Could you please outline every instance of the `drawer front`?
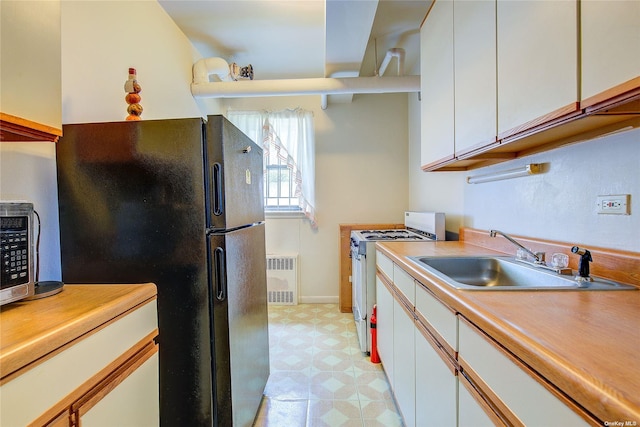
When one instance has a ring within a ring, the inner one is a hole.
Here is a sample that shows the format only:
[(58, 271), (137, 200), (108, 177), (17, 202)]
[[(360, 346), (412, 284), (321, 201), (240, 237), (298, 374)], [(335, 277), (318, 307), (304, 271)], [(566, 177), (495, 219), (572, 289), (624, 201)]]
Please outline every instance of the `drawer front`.
[(380, 251), (376, 251), (376, 263), (378, 268), (393, 282), (394, 278), (393, 273), (393, 263), (390, 258), (389, 258)]
[(410, 304), (412, 309), (415, 305), (415, 280), (408, 274), (403, 270), (394, 264), (393, 266), (394, 284), (397, 289), (402, 293)]
[(583, 419), (532, 377), (527, 372), (517, 365), (492, 342), (474, 327), (461, 320), (459, 338), (460, 344), (459, 353), (460, 357), (493, 392), (524, 425), (563, 425), (578, 426), (589, 425)]
[(157, 317), (156, 300), (153, 300), (70, 347), (3, 385), (0, 390), (0, 403), (1, 407), (0, 424), (9, 426), (26, 425), (73, 391), (157, 328)]
[(458, 320), (456, 314), (431, 294), (418, 283), (416, 286), (416, 311), (429, 322), (436, 331), (447, 343), (454, 351), (458, 351)]
[[(122, 426), (125, 419), (128, 426), (159, 426), (159, 384), (158, 380), (159, 358), (157, 351), (119, 385), (81, 416), (81, 424), (88, 426)], [(132, 403), (132, 396), (136, 397)]]

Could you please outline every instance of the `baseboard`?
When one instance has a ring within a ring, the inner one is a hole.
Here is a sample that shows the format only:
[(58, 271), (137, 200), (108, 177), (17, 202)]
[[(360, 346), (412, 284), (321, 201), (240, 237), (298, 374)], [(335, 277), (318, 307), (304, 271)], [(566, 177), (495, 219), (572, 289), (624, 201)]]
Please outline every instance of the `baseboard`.
[(299, 303), (304, 304), (339, 304), (339, 296), (299, 296)]

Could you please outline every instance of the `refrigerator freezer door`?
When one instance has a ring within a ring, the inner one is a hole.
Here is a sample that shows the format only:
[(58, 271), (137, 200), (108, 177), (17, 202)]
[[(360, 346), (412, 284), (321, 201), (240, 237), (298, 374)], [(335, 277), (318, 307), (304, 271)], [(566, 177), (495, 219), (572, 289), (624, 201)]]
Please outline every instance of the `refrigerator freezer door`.
[(212, 370), (215, 376), (215, 425), (240, 427), (251, 426), (258, 410), (269, 374), (269, 356), (264, 223), (221, 234), (209, 235), (209, 255), (211, 259), (210, 287), (213, 331), (212, 342), (213, 363)]
[(205, 126), (206, 132), (206, 163), (208, 203), (208, 223), (210, 229), (217, 230), (233, 229), (245, 225), (264, 221), (263, 192), (263, 158), (262, 149), (230, 122), (222, 116), (209, 116)]

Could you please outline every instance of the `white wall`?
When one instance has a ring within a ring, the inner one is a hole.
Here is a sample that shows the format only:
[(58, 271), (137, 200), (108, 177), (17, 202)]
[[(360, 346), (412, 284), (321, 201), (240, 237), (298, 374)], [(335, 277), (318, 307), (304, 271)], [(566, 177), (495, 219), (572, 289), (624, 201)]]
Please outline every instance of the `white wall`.
[(305, 219), (267, 219), (267, 252), (300, 253), (301, 279), (300, 298), (302, 302), (337, 302), (339, 290), (339, 223), (375, 223), (380, 222), (403, 223), (403, 213), (408, 207), (407, 132), (407, 94), (356, 95), (352, 103), (332, 104), (325, 110), (320, 110), (320, 96), (256, 98), (248, 98), (225, 101), (232, 109), (261, 109), (276, 110), (299, 107), (313, 112), (316, 140), (316, 201), (318, 230), (312, 230)]
[(185, 36), (163, 9), (155, 0), (137, 1), (62, 1), (62, 72), (63, 124), (92, 122), (121, 121), (127, 117), (124, 87), (129, 67), (136, 68), (139, 82), (142, 88), (141, 94), (142, 120), (203, 116), (202, 110), (215, 111), (218, 105), (217, 100), (197, 103), (191, 95), (192, 65), (200, 56)]
[(23, 200), (32, 202), (41, 219), (42, 225), (40, 244), (40, 269), (39, 280), (43, 281), (52, 280), (61, 280), (60, 261), (60, 251), (55, 153), (55, 144), (48, 142), (24, 143), (15, 143), (1, 142), (0, 147), (0, 200)]
[[(219, 102), (215, 100), (196, 102), (190, 94), (191, 66), (200, 57), (191, 44), (155, 0), (141, 1), (61, 1), (62, 43), (62, 124), (88, 122), (120, 121), (127, 117), (124, 84), (128, 76), (128, 67), (137, 68), (142, 91), (143, 120), (202, 116), (204, 112), (219, 113)], [(41, 215), (43, 226), (41, 245), (41, 280), (61, 280), (55, 150), (55, 143), (11, 143), (1, 142), (0, 147), (0, 199), (19, 199), (32, 201)], [(46, 72), (46, 64), (35, 64), (42, 72)]]

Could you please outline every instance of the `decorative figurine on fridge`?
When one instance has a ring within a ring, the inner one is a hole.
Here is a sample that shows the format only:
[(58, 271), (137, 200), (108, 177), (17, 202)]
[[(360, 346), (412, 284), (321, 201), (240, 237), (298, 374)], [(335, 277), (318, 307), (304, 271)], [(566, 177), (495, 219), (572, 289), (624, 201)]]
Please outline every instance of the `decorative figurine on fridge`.
[(137, 81), (137, 74), (135, 68), (129, 68), (129, 73), (128, 80), (125, 82), (124, 87), (126, 94), (125, 99), (128, 105), (127, 111), (129, 116), (125, 117), (127, 121), (136, 120), (141, 120), (141, 116), (143, 109), (139, 102), (141, 101), (141, 97), (139, 94), (141, 91), (141, 87)]

